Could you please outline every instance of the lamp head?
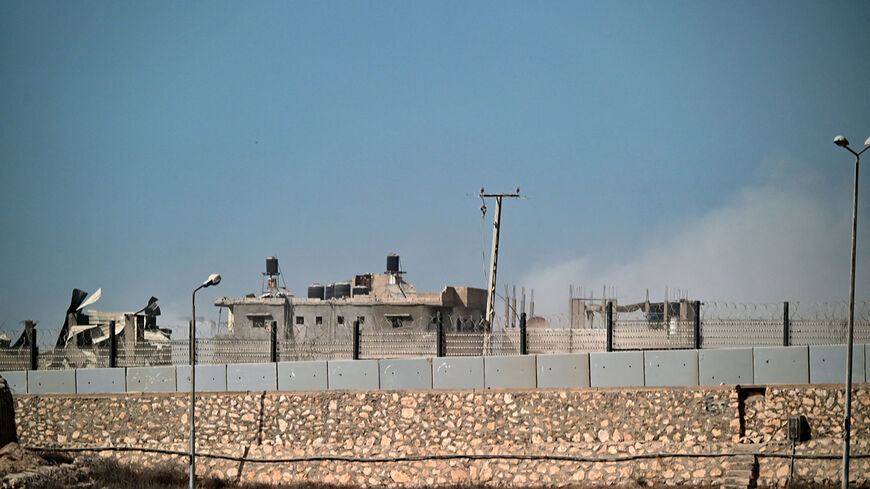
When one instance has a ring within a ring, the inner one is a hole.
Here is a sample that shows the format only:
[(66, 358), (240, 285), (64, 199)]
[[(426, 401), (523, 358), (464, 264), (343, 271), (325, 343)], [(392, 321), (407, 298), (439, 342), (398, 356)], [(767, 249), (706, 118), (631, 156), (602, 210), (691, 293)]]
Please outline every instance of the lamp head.
[(841, 147), (847, 147), (849, 144), (848, 140), (843, 136), (839, 135), (834, 138), (834, 144)]
[(221, 276), (218, 274), (211, 274), (207, 280), (203, 283), (202, 287), (207, 287), (219, 284), (221, 280)]
[(868, 137), (866, 141), (864, 143), (865, 146), (870, 146), (870, 137)]

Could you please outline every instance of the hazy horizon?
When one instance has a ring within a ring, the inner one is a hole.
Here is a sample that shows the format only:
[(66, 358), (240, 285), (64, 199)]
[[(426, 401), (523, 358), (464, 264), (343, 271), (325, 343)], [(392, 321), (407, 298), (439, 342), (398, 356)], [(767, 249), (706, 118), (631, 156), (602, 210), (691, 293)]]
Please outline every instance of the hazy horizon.
[[(387, 253), (400, 253), (407, 280), (423, 291), (439, 291), (446, 285), (486, 287), (494, 201), (481, 221), (479, 188), (501, 193), (520, 187), (524, 198), (504, 202), (498, 293), (505, 283), (535, 290), (537, 313), (565, 314), (569, 283), (599, 292), (604, 284), (615, 288), (622, 302), (664, 297), (664, 286), (685, 290), (692, 298), (741, 302), (844, 301), (848, 293), (853, 157), (831, 143), (841, 133), (858, 149), (870, 133), (869, 5), (851, 2), (677, 3), (608, 2), (540, 3), (517, 2), (361, 3), (126, 3), (0, 3), (0, 227), (0, 321), (3, 331), (18, 331), (25, 319), (39, 320), (41, 329), (59, 329), (73, 288), (104, 291), (96, 310), (139, 310), (153, 294), (161, 300), (160, 326), (183, 330), (190, 316), (190, 292), (211, 273), (221, 273), (224, 282), (197, 294), (197, 315), (216, 322), (215, 297), (260, 292), (265, 256), (278, 256), (287, 288), (302, 296), (308, 284), (347, 280), (357, 273), (382, 272)], [(869, 299), (870, 190), (865, 169), (860, 180), (856, 299)]]

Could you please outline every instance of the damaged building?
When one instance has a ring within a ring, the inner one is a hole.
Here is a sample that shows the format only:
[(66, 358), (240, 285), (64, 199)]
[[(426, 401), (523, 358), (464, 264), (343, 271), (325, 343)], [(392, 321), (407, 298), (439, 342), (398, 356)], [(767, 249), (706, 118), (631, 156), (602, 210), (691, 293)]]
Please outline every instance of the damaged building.
[(285, 288), (277, 286), (279, 274), (277, 258), (269, 257), (266, 261), (266, 289), (258, 296), (252, 294), (238, 298), (217, 298), (215, 306), (227, 309), (228, 337), (246, 339), (269, 339), (270, 327), (274, 321), (282, 339), (298, 338), (302, 335), (348, 326), (358, 321), (362, 330), (409, 331), (433, 330), (439, 313), (450, 331), (472, 331), (479, 327), (486, 308), (486, 291), (480, 288), (447, 286), (439, 292), (418, 292), (415, 287), (404, 279), (405, 272), (400, 270), (398, 255), (387, 255), (386, 272), (356, 275), (350, 280), (331, 283), (327, 285), (313, 284), (308, 287), (306, 297), (297, 297)]
[(95, 366), (99, 364), (99, 360), (93, 349), (109, 348), (111, 329), (113, 321), (119, 359), (137, 364), (154, 365), (170, 363), (171, 347), (171, 330), (157, 327), (157, 317), (161, 313), (156, 297), (151, 297), (146, 305), (137, 311), (125, 312), (109, 312), (86, 308), (97, 302), (101, 298), (102, 292), (100, 288), (92, 295), (79, 289), (74, 289), (64, 322), (55, 344), (55, 354), (52, 361), (74, 367)]

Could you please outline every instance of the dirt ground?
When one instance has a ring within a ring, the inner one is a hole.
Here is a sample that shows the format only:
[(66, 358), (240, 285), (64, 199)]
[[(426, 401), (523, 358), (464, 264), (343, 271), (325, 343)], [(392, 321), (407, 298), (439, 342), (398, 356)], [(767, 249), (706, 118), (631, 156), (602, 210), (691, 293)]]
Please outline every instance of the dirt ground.
[[(37, 454), (26, 450), (14, 443), (10, 443), (0, 451), (0, 489), (60, 489), (64, 488), (87, 489), (183, 489), (188, 487), (188, 473), (176, 466), (150, 469), (120, 463), (115, 459), (84, 454), (73, 458), (62, 453), (44, 452)], [(355, 487), (305, 483), (278, 485), (251, 483), (240, 483), (211, 479), (199, 479), (196, 487), (204, 489), (355, 489)], [(701, 486), (686, 486), (644, 485), (633, 481), (615, 486), (596, 486), (590, 485), (572, 486), (576, 489), (685, 489), (708, 489)], [(33, 476), (10, 481), (7, 475), (29, 472)], [(787, 489), (819, 489), (799, 483), (790, 485)], [(446, 489), (484, 489), (485, 486), (453, 486)], [(524, 486), (510, 489), (532, 489)], [(869, 485), (857, 489), (870, 489)]]
[(9, 443), (0, 450), (0, 478), (5, 477), (6, 475), (30, 471), (45, 466), (50, 465), (51, 462), (36, 454), (28, 451), (23, 448), (17, 443)]

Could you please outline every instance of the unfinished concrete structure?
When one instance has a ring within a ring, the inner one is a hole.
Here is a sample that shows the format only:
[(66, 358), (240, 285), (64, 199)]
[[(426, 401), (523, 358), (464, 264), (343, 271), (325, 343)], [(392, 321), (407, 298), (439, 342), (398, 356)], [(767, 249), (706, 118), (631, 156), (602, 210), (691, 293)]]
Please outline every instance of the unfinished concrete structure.
[(661, 328), (669, 325), (674, 321), (683, 323), (695, 320), (696, 312), (693, 305), (694, 301), (684, 297), (669, 301), (666, 288), (664, 302), (650, 302), (648, 293), (645, 301), (631, 304), (620, 305), (617, 298), (607, 296), (607, 287), (599, 300), (585, 297), (575, 297), (573, 286), (569, 288), (569, 307), (570, 327), (580, 329), (603, 328), (605, 323), (605, 316), (607, 303), (612, 303), (612, 310), (615, 321), (621, 313), (627, 319), (642, 319), (648, 322), (649, 328)]
[(383, 274), (369, 273), (354, 276), (353, 280), (326, 285), (312, 284), (308, 289), (307, 298), (297, 297), (288, 290), (277, 285), (277, 259), (267, 258), (268, 287), (259, 297), (252, 294), (239, 298), (217, 298), (215, 305), (228, 311), (228, 336), (241, 339), (268, 339), (272, 322), (277, 324), (279, 337), (287, 340), (309, 331), (324, 331), (343, 326), (349, 326), (359, 320), (361, 330), (429, 330), (435, 328), (435, 319), (440, 313), (448, 330), (473, 330), (479, 326), (486, 308), (486, 291), (480, 288), (447, 286), (439, 292), (424, 293), (416, 291), (413, 285), (404, 280), (397, 255), (388, 255), (387, 269)]

